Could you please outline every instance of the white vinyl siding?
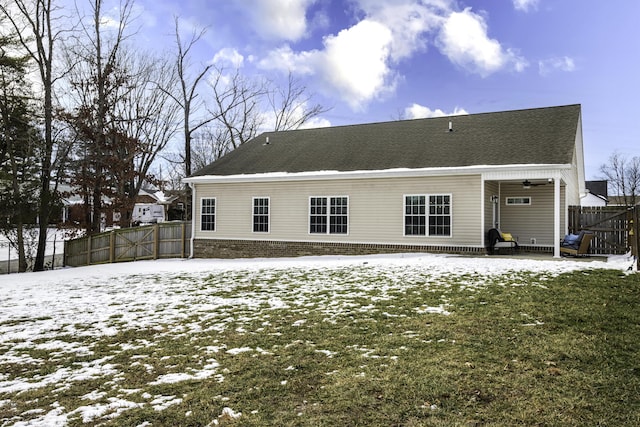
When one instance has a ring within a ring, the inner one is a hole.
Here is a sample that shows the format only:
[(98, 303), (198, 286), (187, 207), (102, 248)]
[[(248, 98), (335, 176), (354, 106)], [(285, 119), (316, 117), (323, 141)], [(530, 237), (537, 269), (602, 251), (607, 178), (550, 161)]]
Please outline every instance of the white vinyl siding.
[[(553, 184), (532, 187), (526, 191), (531, 201), (531, 205), (507, 204), (506, 199), (514, 197), (522, 197), (523, 191), (521, 183), (509, 184), (505, 183), (501, 185), (502, 197), (500, 209), (501, 227), (502, 231), (511, 233), (518, 238), (518, 242), (523, 245), (532, 244), (533, 238), (536, 245), (550, 246), (554, 244), (553, 226), (554, 222), (554, 189)], [(561, 186), (560, 194), (561, 204), (565, 197), (565, 187)], [(561, 230), (564, 229), (565, 215), (561, 215)], [(566, 205), (561, 205), (561, 212), (566, 211)]]
[[(447, 177), (406, 177), (332, 180), (213, 184), (196, 184), (197, 197), (218, 197), (215, 238), (228, 239), (266, 239), (280, 241), (318, 241), (335, 242), (448, 245), (481, 246), (480, 219), (481, 201), (479, 197), (481, 181), (479, 175), (462, 175)], [(451, 236), (404, 236), (403, 198), (405, 194), (451, 194)], [(309, 234), (309, 198), (319, 196), (326, 197), (348, 197), (348, 234)], [(257, 193), (270, 198), (270, 229), (268, 237), (252, 231), (252, 211), (246, 207)], [(200, 225), (195, 223), (196, 238), (214, 237), (200, 231)]]

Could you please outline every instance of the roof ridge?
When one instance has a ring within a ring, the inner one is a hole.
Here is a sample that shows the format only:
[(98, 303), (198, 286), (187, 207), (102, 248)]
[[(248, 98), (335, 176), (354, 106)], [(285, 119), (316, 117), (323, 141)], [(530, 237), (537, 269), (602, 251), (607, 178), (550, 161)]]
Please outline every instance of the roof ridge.
[(569, 104), (540, 107), (532, 107), (509, 110), (493, 111), (487, 111), (474, 113), (460, 114), (453, 114), (434, 117), (429, 117), (405, 119), (379, 121), (358, 123), (351, 123), (332, 126), (294, 129), (278, 131), (266, 131), (259, 134), (258, 136), (262, 135), (266, 136), (286, 132), (302, 132), (312, 130), (325, 129), (329, 128), (334, 129), (353, 127), (375, 125), (382, 125), (392, 123), (413, 122), (423, 120), (440, 120), (449, 119), (457, 117), (464, 117), (486, 115), (492, 115), (540, 110), (557, 109), (555, 108), (581, 107), (581, 103), (575, 103), (573, 104)]

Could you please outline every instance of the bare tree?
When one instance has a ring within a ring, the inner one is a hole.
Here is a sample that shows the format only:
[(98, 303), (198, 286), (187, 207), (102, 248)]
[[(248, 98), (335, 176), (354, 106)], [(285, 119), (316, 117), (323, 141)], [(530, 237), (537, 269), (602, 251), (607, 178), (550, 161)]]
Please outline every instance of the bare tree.
[(226, 131), (222, 128), (209, 125), (201, 128), (199, 132), (195, 134), (192, 143), (192, 158), (194, 170), (201, 169), (226, 154), (230, 151), (230, 146), (226, 137)]
[(210, 83), (213, 93), (213, 105), (209, 111), (211, 116), (215, 118), (217, 126), (222, 129), (218, 136), (223, 139), (219, 143), (228, 145), (228, 151), (232, 150), (256, 136), (264, 122), (264, 116), (261, 111), (261, 103), (263, 98), (269, 92), (265, 81), (252, 81), (243, 77), (237, 68), (233, 75), (226, 75), (223, 68), (216, 68), (215, 76)]
[(639, 202), (640, 190), (640, 157), (636, 156), (631, 158), (628, 158), (619, 153), (614, 153), (609, 158), (608, 163), (601, 165), (600, 170), (603, 176), (607, 180), (611, 194), (621, 197), (626, 206), (633, 206)]
[[(115, 107), (115, 115), (120, 121), (119, 126), (123, 134), (135, 142), (131, 152), (120, 152), (118, 157), (127, 161), (122, 170), (132, 169), (129, 177), (124, 173), (117, 185), (118, 191), (116, 198), (121, 204), (127, 219), (136, 197), (145, 182), (154, 184), (156, 179), (150, 172), (152, 164), (178, 131), (180, 107), (169, 94), (177, 81), (173, 66), (160, 59), (133, 50), (129, 50), (124, 61), (124, 67), (128, 72), (128, 81), (131, 88)], [(113, 177), (120, 177), (116, 171)]]
[(307, 92), (307, 88), (289, 72), (286, 87), (276, 87), (268, 92), (268, 100), (272, 110), (275, 120), (274, 131), (285, 131), (299, 128), (312, 119), (330, 110), (321, 105), (313, 103), (313, 96)]
[(179, 80), (179, 86), (180, 90), (178, 95), (174, 95), (173, 92), (169, 92), (178, 103), (183, 112), (184, 142), (184, 167), (185, 175), (188, 176), (192, 174), (191, 143), (195, 132), (202, 127), (213, 121), (215, 117), (207, 116), (194, 120), (194, 115), (204, 110), (204, 102), (198, 99), (198, 89), (202, 81), (212, 69), (213, 64), (206, 65), (193, 76), (190, 76), (190, 59), (191, 51), (206, 32), (206, 28), (198, 32), (194, 31), (185, 43), (180, 36), (179, 22), (179, 18), (175, 16), (175, 32), (177, 52), (176, 59), (176, 69)]
[(297, 129), (328, 110), (319, 104), (312, 104), (313, 96), (307, 93), (307, 89), (290, 73), (285, 87), (278, 86), (273, 82), (258, 78), (250, 79), (242, 75), (239, 68), (228, 74), (224, 68), (214, 67), (209, 83), (213, 94), (208, 111), (214, 121), (201, 129), (198, 133), (194, 134), (192, 152), (193, 165), (200, 169), (255, 137), (260, 131), (269, 130), (280, 131)]
[(57, 44), (61, 38), (62, 30), (56, 28), (56, 24), (61, 18), (55, 14), (59, 11), (52, 0), (1, 0), (0, 5), (0, 11), (7, 19), (15, 31), (23, 48), (36, 66), (39, 80), (42, 87), (43, 119), (44, 138), (41, 148), (41, 154), (38, 217), (39, 229), (38, 244), (34, 266), (35, 271), (44, 271), (44, 264), (47, 233), (50, 218), (54, 204), (54, 198), (51, 189), (52, 169), (55, 141), (53, 137), (53, 125), (54, 117), (53, 98), (54, 88), (57, 78), (54, 74), (53, 62)]

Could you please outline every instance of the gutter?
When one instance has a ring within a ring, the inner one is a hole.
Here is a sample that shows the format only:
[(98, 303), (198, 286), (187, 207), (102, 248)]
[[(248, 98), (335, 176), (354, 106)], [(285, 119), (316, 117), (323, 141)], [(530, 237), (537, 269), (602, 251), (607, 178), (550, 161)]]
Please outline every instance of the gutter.
[(195, 202), (195, 183), (189, 182), (188, 183), (192, 193), (192, 203), (191, 207), (192, 211), (191, 227), (190, 250), (190, 254), (188, 259), (194, 259), (194, 251), (195, 229), (195, 221), (194, 210), (196, 205)]
[(556, 171), (560, 169), (570, 169), (572, 164), (523, 164), (519, 165), (511, 164), (509, 165), (479, 165), (459, 167), (421, 168), (414, 169), (402, 168), (379, 170), (337, 171), (332, 170), (289, 173), (285, 172), (276, 172), (249, 174), (223, 175), (210, 175), (196, 176), (183, 179), (187, 184), (198, 183), (205, 184), (224, 183), (265, 182), (288, 181), (299, 181), (349, 179), (394, 178), (411, 177), (425, 177), (455, 175), (473, 175), (484, 174), (489, 179), (489, 174), (499, 174), (501, 180), (505, 173), (515, 174), (520, 178), (528, 171), (538, 174), (542, 171)]

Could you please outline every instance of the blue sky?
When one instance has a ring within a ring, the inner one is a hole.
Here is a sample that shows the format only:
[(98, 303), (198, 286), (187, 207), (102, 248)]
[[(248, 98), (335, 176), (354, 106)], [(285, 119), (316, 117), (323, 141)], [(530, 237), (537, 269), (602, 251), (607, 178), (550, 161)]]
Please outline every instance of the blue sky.
[(207, 27), (207, 33), (198, 46), (195, 64), (215, 61), (228, 67), (238, 66), (246, 76), (261, 75), (278, 80), (292, 72), (315, 96), (316, 101), (332, 109), (317, 120), (316, 125), (338, 125), (381, 121), (457, 113), (474, 113), (581, 103), (583, 110), (586, 179), (599, 178), (598, 168), (615, 151), (628, 156), (639, 156), (640, 119), (637, 106), (640, 70), (640, 2), (636, 0), (595, 1), (569, 0), (254, 0), (136, 0), (140, 28), (137, 38), (155, 47), (169, 49), (173, 47), (173, 17), (179, 15), (184, 32)]

